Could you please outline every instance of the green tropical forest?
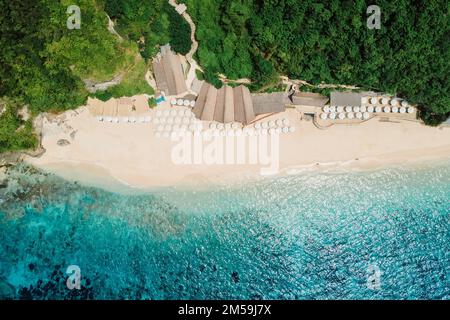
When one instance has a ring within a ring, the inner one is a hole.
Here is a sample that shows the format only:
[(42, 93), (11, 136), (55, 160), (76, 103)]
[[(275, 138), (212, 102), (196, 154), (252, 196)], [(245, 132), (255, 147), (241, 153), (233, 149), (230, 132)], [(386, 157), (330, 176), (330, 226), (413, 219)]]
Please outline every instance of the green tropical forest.
[[(219, 73), (230, 79), (250, 78), (252, 91), (276, 90), (279, 86), (279, 75), (304, 80), (315, 86), (321, 83), (354, 85), (364, 89), (396, 94), (420, 106), (420, 116), (427, 124), (437, 125), (450, 116), (450, 86), (448, 80), (450, 73), (450, 39), (449, 3), (444, 0), (415, 1), (409, 0), (380, 0), (376, 3), (381, 9), (381, 29), (368, 29), (366, 8), (373, 2), (360, 0), (185, 0), (190, 14), (197, 26), (196, 37), (200, 45), (195, 57), (205, 72), (200, 76), (220, 87)], [(40, 112), (58, 112), (82, 106), (90, 95), (106, 100), (111, 97), (130, 96), (139, 93), (153, 94), (153, 89), (143, 80), (149, 61), (158, 52), (158, 45), (170, 43), (176, 52), (184, 54), (190, 50), (190, 27), (165, 0), (0, 0), (0, 98), (4, 98), (3, 110), (0, 116), (0, 152), (32, 148), (37, 144), (30, 122)], [(81, 8), (81, 29), (66, 28), (67, 7), (74, 4)], [(121, 83), (93, 95), (87, 90), (85, 82), (101, 83), (112, 79), (121, 74)], [(25, 122), (18, 113), (23, 105), (27, 106), (32, 119)], [(108, 31), (108, 16), (112, 21), (119, 36)], [(312, 90), (307, 86), (300, 90)]]
[(450, 117), (450, 27), (450, 2), (443, 0), (415, 1), (409, 0), (385, 0), (375, 1), (381, 10), (381, 30), (367, 28), (367, 8), (374, 1), (354, 0), (230, 0), (186, 0), (190, 12), (197, 25), (196, 36), (200, 44), (197, 56), (200, 63), (205, 69), (205, 77), (212, 83), (217, 83), (217, 74), (221, 73), (227, 75), (229, 79), (248, 78), (253, 79), (252, 90), (260, 90), (276, 83), (279, 75), (286, 75), (293, 79), (301, 79), (316, 85), (321, 83), (354, 85), (367, 89), (395, 94), (421, 106), (421, 118), (430, 124), (437, 124)]

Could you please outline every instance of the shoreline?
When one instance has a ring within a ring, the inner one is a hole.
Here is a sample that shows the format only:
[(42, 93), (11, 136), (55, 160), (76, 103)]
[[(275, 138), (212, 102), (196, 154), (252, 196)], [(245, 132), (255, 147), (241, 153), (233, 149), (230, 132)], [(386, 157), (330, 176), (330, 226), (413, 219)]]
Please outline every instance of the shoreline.
[(265, 180), (278, 179), (296, 175), (316, 173), (329, 174), (364, 173), (389, 169), (425, 169), (429, 167), (442, 165), (450, 161), (450, 156), (446, 158), (427, 157), (415, 160), (410, 159), (406, 162), (400, 158), (390, 161), (375, 159), (364, 159), (332, 162), (326, 163), (314, 163), (289, 167), (285, 168), (275, 175), (263, 176), (256, 174), (250, 174), (244, 177), (240, 176), (229, 177), (219, 182), (214, 182), (205, 179), (195, 181), (187, 179), (182, 183), (171, 185), (152, 185), (144, 186), (134, 185), (115, 177), (109, 172), (98, 164), (64, 161), (49, 163), (43, 166), (37, 166), (26, 160), (26, 163), (46, 172), (55, 175), (64, 180), (71, 182), (76, 182), (87, 187), (99, 188), (110, 192), (128, 195), (135, 195), (146, 194), (163, 190), (171, 189), (180, 190), (190, 190), (194, 189), (200, 191), (218, 187), (232, 187), (244, 184), (249, 184)]

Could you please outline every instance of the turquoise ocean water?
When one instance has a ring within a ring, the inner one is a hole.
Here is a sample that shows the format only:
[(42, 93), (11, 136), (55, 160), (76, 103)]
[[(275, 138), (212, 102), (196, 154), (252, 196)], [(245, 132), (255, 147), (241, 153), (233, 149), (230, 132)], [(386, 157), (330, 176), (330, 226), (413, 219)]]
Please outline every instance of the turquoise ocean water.
[[(19, 168), (7, 188), (0, 189), (0, 297), (16, 299), (449, 299), (450, 243), (450, 162), (417, 168), (390, 168), (364, 172), (304, 173), (293, 176), (272, 178), (242, 186), (213, 187), (206, 190), (170, 189), (155, 190), (147, 194), (121, 195), (69, 182), (28, 169)], [(81, 290), (69, 290), (66, 286), (66, 267), (77, 264), (81, 271)], [(379, 269), (375, 287), (370, 285), (374, 268)]]

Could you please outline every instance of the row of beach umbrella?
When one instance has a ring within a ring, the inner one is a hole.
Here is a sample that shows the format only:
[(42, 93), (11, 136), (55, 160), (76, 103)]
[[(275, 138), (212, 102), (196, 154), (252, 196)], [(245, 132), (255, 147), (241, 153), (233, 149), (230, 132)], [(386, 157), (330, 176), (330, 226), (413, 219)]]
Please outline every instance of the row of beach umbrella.
[(195, 102), (194, 100), (182, 99), (175, 99), (175, 98), (171, 100), (170, 103), (173, 106), (178, 106), (193, 107), (195, 106)]
[(368, 112), (363, 112), (365, 113), (359, 112), (355, 112), (357, 113), (352, 112), (348, 112), (346, 113), (342, 112), (338, 113), (334, 112), (331, 112), (327, 113), (321, 113), (319, 117), (323, 120), (329, 119), (332, 120), (340, 119), (339, 120), (349, 119), (353, 119), (366, 120), (370, 118), (370, 113)]
[(133, 116), (127, 117), (121, 117), (101, 116), (97, 116), (96, 119), (101, 122), (120, 123), (150, 123), (152, 119), (151, 116), (143, 116), (137, 117)]
[(159, 110), (156, 112), (156, 116), (154, 120), (154, 125), (161, 124), (159, 125), (168, 124), (183, 124), (188, 125), (196, 122), (194, 115), (189, 109), (183, 109), (177, 110), (173, 109), (171, 110), (165, 109), (167, 110)]
[(282, 134), (292, 133), (296, 131), (294, 127), (283, 127), (264, 129), (263, 128), (257, 129), (252, 128), (224, 129), (209, 129), (201, 131), (196, 128), (181, 128), (177, 131), (176, 128), (170, 128), (166, 125), (164, 128), (160, 128), (156, 131), (155, 136), (159, 138), (161, 137), (168, 138), (172, 136), (182, 136), (186, 134), (190, 134), (199, 135), (205, 137), (222, 137), (226, 136), (230, 137), (237, 136), (260, 136)]
[(385, 106), (389, 105), (392, 107), (401, 107), (408, 108), (409, 106), (408, 102), (406, 100), (402, 100), (395, 98), (381, 97), (377, 97), (373, 96), (375, 97), (362, 97), (361, 99), (361, 103), (364, 104), (368, 104), (375, 105), (380, 104)]
[(360, 106), (362, 107), (356, 106), (355, 107), (349, 106), (344, 107), (342, 106), (324, 106), (322, 110), (325, 113), (342, 113), (344, 112), (349, 113), (353, 112), (354, 113), (382, 113), (380, 112), (389, 113), (413, 113), (415, 110), (415, 108), (410, 106), (408, 107), (400, 106), (402, 107), (394, 106), (395, 107), (387, 106)]
[(254, 126), (255, 129), (268, 129), (273, 128), (288, 127), (289, 125), (289, 121), (288, 119), (284, 119), (280, 118), (276, 120), (263, 121), (255, 123)]

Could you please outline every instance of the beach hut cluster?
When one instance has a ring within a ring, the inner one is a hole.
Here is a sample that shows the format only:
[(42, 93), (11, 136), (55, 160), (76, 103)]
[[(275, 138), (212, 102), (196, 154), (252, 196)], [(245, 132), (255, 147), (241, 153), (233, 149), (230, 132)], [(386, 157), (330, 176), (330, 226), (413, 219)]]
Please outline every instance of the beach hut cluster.
[(408, 113), (413, 113), (417, 110), (412, 106), (411, 107), (406, 100), (402, 100), (397, 98), (381, 97), (375, 96), (370, 96), (366, 97), (361, 97), (361, 105), (367, 107), (367, 110), (371, 110), (368, 112), (383, 113), (399, 113), (403, 114)]

